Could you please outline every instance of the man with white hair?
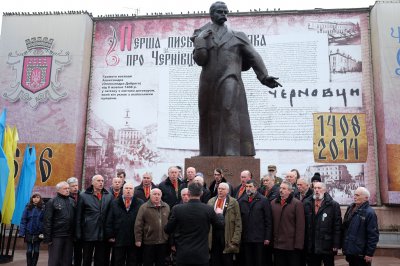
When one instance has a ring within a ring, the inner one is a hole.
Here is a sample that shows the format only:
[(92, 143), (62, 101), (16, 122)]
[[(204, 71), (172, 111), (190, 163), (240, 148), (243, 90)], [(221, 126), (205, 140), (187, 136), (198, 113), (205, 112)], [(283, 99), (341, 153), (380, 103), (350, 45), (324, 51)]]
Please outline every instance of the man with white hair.
[(229, 185), (222, 181), (218, 186), (218, 195), (212, 198), (208, 202), (208, 204), (215, 209), (222, 209), (225, 222), (224, 228), (216, 228), (212, 227), (209, 234), (209, 238), (210, 258), (211, 266), (233, 266), (233, 255), (239, 253), (240, 241), (241, 240), (242, 226), (239, 204), (236, 199), (230, 196)]
[[(69, 197), (73, 199), (75, 203), (75, 205), (77, 205), (81, 191), (79, 189), (79, 182), (77, 178), (75, 177), (69, 177), (66, 182), (69, 184)], [(73, 264), (76, 265), (81, 265), (82, 261), (82, 241), (75, 239), (74, 238), (73, 249)]]
[(201, 202), (206, 203), (207, 205), (207, 203), (211, 197), (211, 193), (210, 191), (205, 184), (204, 179), (203, 177), (197, 174), (195, 178), (193, 180), (194, 183), (200, 183), (202, 186), (202, 192), (203, 192), (200, 198)]
[(107, 219), (105, 231), (105, 236), (108, 241), (113, 244), (113, 255), (114, 265), (136, 265), (138, 254), (138, 250), (135, 246), (134, 231), (134, 224), (140, 207), (144, 202), (134, 196), (134, 185), (130, 182), (126, 182), (123, 187), (122, 196), (112, 201)]
[(161, 191), (162, 193), (162, 201), (168, 204), (171, 208), (175, 205), (179, 203), (179, 188), (182, 182), (178, 179), (179, 173), (179, 169), (175, 166), (171, 166), (168, 170), (168, 175), (167, 179), (160, 183), (158, 187)]
[(304, 201), (305, 221), (305, 237), (304, 260), (303, 265), (305, 265), (305, 258), (308, 257), (308, 266), (320, 266), (322, 262), (326, 266), (334, 266), (334, 257), (341, 246), (340, 240), (341, 236), (341, 230), (342, 222), (340, 206), (326, 191), (326, 185), (321, 182), (316, 182), (314, 185), (314, 189), (313, 196)]
[(161, 189), (155, 188), (150, 191), (150, 199), (140, 207), (134, 227), (135, 237), (135, 245), (139, 247), (143, 246), (143, 264), (146, 266), (148, 265), (163, 266), (165, 262), (165, 258), (168, 251), (168, 236), (163, 230), (165, 225), (167, 224), (170, 211), (169, 205), (161, 200), (162, 196)]
[(185, 203), (189, 202), (190, 198), (190, 197), (189, 193), (188, 188), (183, 188), (181, 191), (181, 203)]
[(349, 262), (349, 266), (362, 266), (371, 265), (371, 264), (376, 247), (379, 240), (379, 233), (376, 213), (371, 206), (370, 208), (369, 202), (370, 192), (364, 187), (358, 187), (354, 193), (354, 203), (347, 208), (344, 218), (343, 225), (343, 236), (344, 236), (342, 249), (347, 261)]
[(43, 230), (44, 232), (44, 240), (48, 245), (49, 255), (48, 266), (70, 266), (72, 263), (73, 241), (75, 203), (69, 196), (69, 184), (64, 181), (57, 184), (56, 187), (57, 195), (48, 201), (45, 209)]
[(304, 202), (305, 200), (313, 195), (313, 191), (310, 187), (309, 182), (304, 178), (299, 178), (296, 183), (297, 187), (297, 193), (294, 194), (295, 197), (301, 201)]
[(83, 266), (90, 266), (94, 256), (94, 265), (98, 266), (107, 265), (109, 262), (110, 246), (106, 240), (104, 232), (106, 219), (113, 196), (104, 188), (104, 178), (100, 175), (96, 175), (92, 177), (92, 185), (80, 194), (80, 198), (77, 209), (76, 230), (75, 234), (77, 239), (83, 241)]

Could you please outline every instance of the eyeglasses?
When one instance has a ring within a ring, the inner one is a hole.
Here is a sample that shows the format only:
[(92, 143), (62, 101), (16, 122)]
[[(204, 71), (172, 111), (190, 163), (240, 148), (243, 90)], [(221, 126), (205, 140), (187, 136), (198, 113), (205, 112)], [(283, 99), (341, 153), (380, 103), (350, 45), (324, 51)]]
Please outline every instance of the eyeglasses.
[(214, 173), (214, 176), (220, 176), (222, 174), (216, 173)]
[(274, 172), (276, 170), (270, 169), (269, 168), (268, 172)]

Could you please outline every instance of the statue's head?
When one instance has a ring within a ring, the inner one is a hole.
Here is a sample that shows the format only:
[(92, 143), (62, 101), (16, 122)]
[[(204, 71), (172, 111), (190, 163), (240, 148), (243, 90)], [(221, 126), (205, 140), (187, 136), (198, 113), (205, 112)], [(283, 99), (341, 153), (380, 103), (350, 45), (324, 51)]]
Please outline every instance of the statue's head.
[(213, 3), (210, 8), (210, 15), (211, 19), (215, 24), (222, 25), (227, 21), (227, 15), (229, 11), (228, 10), (227, 6), (224, 2), (218, 1), (214, 3)]

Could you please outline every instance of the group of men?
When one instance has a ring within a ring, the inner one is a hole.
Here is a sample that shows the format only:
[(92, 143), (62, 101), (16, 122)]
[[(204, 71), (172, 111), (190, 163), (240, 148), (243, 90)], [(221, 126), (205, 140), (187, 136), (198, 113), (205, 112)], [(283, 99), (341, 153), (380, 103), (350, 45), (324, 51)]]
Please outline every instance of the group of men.
[(104, 178), (100, 175), (93, 176), (91, 186), (81, 193), (78, 189), (78, 181), (75, 177), (56, 185), (57, 195), (47, 203), (45, 214), (45, 239), (49, 246), (49, 265), (71, 265), (73, 260), (73, 265), (102, 265), (165, 265), (166, 258), (174, 256), (177, 265), (277, 265), (320, 266), (323, 261), (325, 266), (333, 265), (338, 249), (342, 249), (350, 266), (357, 265), (370, 265), (379, 237), (377, 218), (368, 201), (370, 195), (366, 188), (360, 187), (354, 191), (354, 203), (348, 207), (343, 222), (339, 204), (328, 194), (320, 176), (314, 175), (311, 185), (306, 178), (299, 178), (297, 171), (289, 171), (284, 180), (276, 177), (276, 166), (268, 166), (269, 174), (261, 178), (261, 187), (248, 169), (241, 172), (240, 185), (235, 188), (223, 177), (222, 169), (215, 169), (213, 182), (207, 188), (201, 173), (197, 173), (194, 167), (187, 168), (185, 179), (180, 178), (179, 167), (171, 166), (167, 178), (156, 186), (152, 181), (152, 173), (144, 172), (142, 183), (135, 187), (129, 182), (125, 182), (125, 173), (119, 173), (108, 190), (104, 186)]

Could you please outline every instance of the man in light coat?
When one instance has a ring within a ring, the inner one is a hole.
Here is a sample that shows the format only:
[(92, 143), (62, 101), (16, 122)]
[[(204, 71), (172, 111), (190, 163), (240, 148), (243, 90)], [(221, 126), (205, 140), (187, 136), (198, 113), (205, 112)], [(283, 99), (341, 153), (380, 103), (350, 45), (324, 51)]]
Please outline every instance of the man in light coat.
[(224, 220), (225, 218), (225, 224), (224, 228), (211, 228), (209, 236), (209, 242), (211, 253), (211, 266), (233, 266), (233, 255), (239, 253), (240, 241), (241, 240), (242, 226), (240, 210), (237, 200), (230, 196), (229, 185), (223, 181), (218, 187), (218, 195), (212, 198), (208, 201), (208, 205), (212, 206), (215, 209), (219, 208), (223, 210)]

